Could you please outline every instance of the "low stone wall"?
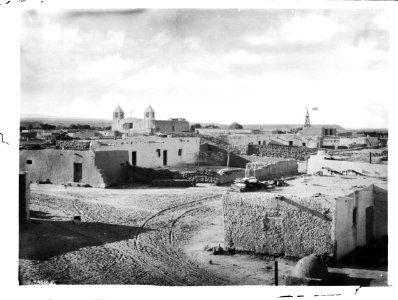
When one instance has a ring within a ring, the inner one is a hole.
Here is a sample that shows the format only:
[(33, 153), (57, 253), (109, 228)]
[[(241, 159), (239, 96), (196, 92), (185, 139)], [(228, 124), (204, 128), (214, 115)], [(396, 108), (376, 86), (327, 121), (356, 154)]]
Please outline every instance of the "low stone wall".
[(277, 194), (264, 193), (228, 193), (223, 196), (223, 205), (225, 244), (236, 249), (268, 254), (278, 254), (295, 257), (301, 257), (311, 254), (328, 254), (335, 253), (334, 244), (334, 223), (335, 205), (333, 201), (317, 197), (307, 199), (291, 196), (277, 199)]
[(218, 184), (219, 180), (219, 177), (216, 171), (210, 170), (194, 170), (196, 171), (191, 171), (181, 172), (180, 176), (182, 177), (180, 178), (186, 179), (192, 181), (196, 183), (209, 183)]

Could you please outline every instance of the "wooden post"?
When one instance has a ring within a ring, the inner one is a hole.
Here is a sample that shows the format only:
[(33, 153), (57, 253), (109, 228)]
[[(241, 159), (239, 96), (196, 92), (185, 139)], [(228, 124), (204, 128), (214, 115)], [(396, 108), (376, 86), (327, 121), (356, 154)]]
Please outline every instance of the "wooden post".
[(278, 286), (278, 262), (277, 260), (275, 261), (274, 274), (275, 286)]
[(372, 154), (373, 153), (369, 152), (369, 163), (372, 164)]

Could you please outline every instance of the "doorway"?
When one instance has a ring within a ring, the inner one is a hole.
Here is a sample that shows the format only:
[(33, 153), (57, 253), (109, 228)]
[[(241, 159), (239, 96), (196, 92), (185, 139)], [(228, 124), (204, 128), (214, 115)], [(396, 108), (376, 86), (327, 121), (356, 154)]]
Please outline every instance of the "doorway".
[(136, 166), (137, 164), (137, 153), (136, 151), (132, 151), (132, 166)]
[(374, 224), (374, 210), (373, 206), (369, 206), (371, 207), (367, 207), (365, 212), (366, 216), (366, 242), (367, 244), (373, 239), (374, 235), (374, 230), (373, 232)]
[(82, 178), (82, 163), (74, 163), (73, 168), (73, 181), (76, 182), (81, 182)]
[(163, 150), (163, 166), (167, 166), (167, 150)]

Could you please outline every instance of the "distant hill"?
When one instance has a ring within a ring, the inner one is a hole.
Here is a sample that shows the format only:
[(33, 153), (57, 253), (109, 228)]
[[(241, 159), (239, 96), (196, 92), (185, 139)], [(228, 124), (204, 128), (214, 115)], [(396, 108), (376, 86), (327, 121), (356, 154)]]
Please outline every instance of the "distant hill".
[[(288, 131), (292, 129), (303, 127), (303, 124), (247, 124), (243, 125), (244, 129), (260, 129), (266, 131), (270, 131), (280, 129), (278, 130)], [(322, 127), (335, 128), (339, 131), (341, 131), (345, 130), (344, 128), (339, 125), (321, 124), (312, 124), (311, 127)]]
[(104, 127), (111, 126), (112, 122), (111, 120), (101, 119), (97, 119), (75, 118), (60, 118), (48, 117), (42, 116), (44, 117), (21, 117), (20, 121), (20, 125), (25, 127), (29, 125), (29, 124), (36, 125), (40, 123), (44, 123), (57, 126), (63, 126), (67, 127), (73, 124), (89, 125), (93, 127)]

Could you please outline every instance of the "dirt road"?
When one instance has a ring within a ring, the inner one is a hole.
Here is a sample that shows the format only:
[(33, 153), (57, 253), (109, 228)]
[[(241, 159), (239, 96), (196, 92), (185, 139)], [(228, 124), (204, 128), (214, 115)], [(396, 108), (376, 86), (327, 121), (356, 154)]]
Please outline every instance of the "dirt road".
[[(32, 184), (31, 189), (31, 224), (21, 225), (20, 230), (19, 276), (20, 284), (31, 284), (46, 282), (53, 282), (57, 284), (121, 284), (186, 285), (274, 285), (274, 258), (252, 255), (215, 256), (204, 250), (205, 246), (215, 246), (223, 242), (222, 194), (226, 191), (226, 187), (207, 186), (179, 189), (162, 188), (108, 189), (82, 188)], [(387, 285), (387, 270), (367, 270), (344, 268), (339, 268), (332, 271), (358, 278), (354, 285)], [(279, 258), (279, 284), (283, 285), (295, 262)], [(78, 215), (83, 219), (81, 225), (73, 224), (71, 220)]]
[[(31, 211), (33, 220), (37, 220), (41, 224), (30, 224), (21, 228), (20, 243), (20, 282), (25, 285), (37, 280), (54, 281), (59, 284), (145, 284), (168, 285), (217, 285), (232, 284), (229, 281), (199, 265), (182, 251), (182, 247), (200, 227), (207, 226), (213, 217), (220, 216), (221, 198), (224, 188), (212, 187), (200, 187), (185, 189), (158, 189), (143, 189), (117, 190), (82, 188), (65, 188), (61, 186), (45, 185), (32, 185)], [(72, 224), (71, 219), (76, 215), (81, 215), (82, 221), (81, 225)]]

